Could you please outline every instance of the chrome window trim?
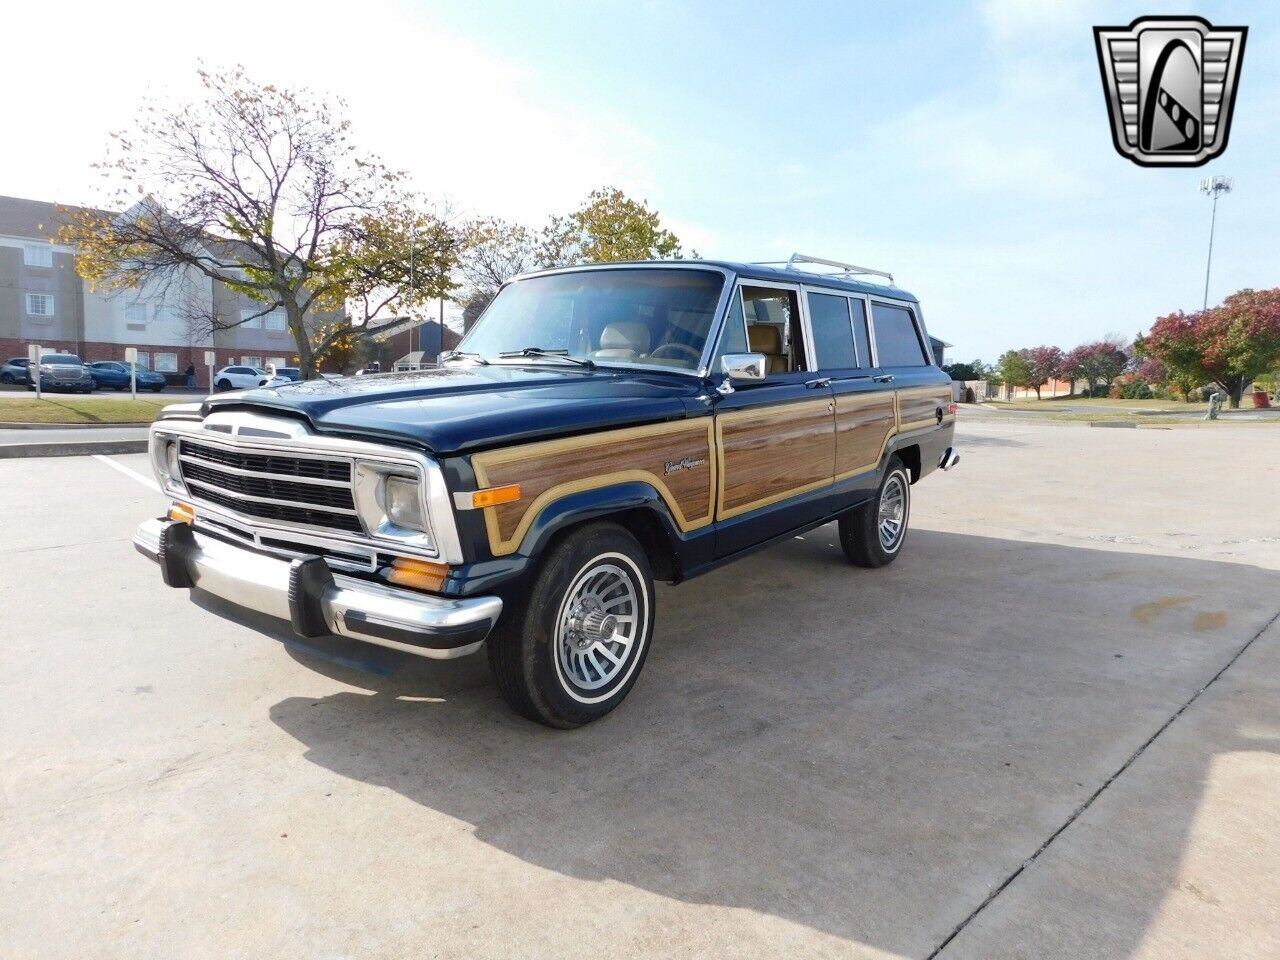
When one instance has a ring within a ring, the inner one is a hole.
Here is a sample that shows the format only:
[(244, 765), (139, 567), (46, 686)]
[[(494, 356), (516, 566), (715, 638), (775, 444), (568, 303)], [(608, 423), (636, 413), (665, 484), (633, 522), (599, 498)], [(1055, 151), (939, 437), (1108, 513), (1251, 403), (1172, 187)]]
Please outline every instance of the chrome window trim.
[[(453, 506), (441, 468), (435, 459), (411, 450), (315, 433), (299, 422), (251, 413), (229, 412), (211, 415), (205, 421), (157, 420), (149, 431), (149, 447), (153, 456), (161, 438), (185, 438), (233, 450), (318, 458), (333, 457), (351, 460), (353, 494), (355, 461), (361, 459), (398, 466), (415, 471), (422, 481), (435, 547), (434, 551), (393, 540), (368, 535), (322, 530), (312, 526), (231, 514), (241, 526), (263, 531), (276, 530), (286, 539), (302, 531), (326, 544), (377, 547), (384, 552), (429, 557), (452, 565), (464, 562)], [(205, 429), (205, 424), (217, 417), (216, 424), (241, 425), (272, 432), (273, 436), (248, 436)], [(226, 514), (229, 508), (206, 502), (196, 492), (186, 496), (167, 490), (169, 497), (189, 499), (199, 508)]]
[[(755, 279), (751, 277), (739, 276), (738, 289), (747, 286), (787, 290), (795, 293), (801, 322), (801, 327), (805, 340), (805, 355), (806, 371), (788, 371), (788, 373), (807, 373), (816, 371), (816, 356), (814, 352), (813, 338), (809, 323), (807, 304), (803, 295), (803, 284), (799, 283)], [(750, 328), (745, 315), (745, 300), (743, 304), (744, 326)]]
[[(713, 312), (706, 342), (697, 368), (679, 367), (660, 364), (599, 364), (599, 368), (622, 367), (629, 369), (659, 370), (700, 378), (708, 377), (710, 363), (725, 315), (730, 293), (737, 275), (723, 266), (707, 264), (694, 260), (675, 260), (622, 263), (588, 264), (551, 268), (525, 273), (509, 279), (499, 287), (498, 294), (509, 285), (544, 276), (606, 270), (659, 269), (690, 269), (719, 274), (724, 280), (717, 304)], [(528, 358), (521, 358), (515, 363), (494, 358), (487, 358), (492, 364), (528, 365)], [(479, 326), (489, 308), (485, 309), (472, 326), (473, 330)], [(463, 351), (470, 330), (454, 349)]]

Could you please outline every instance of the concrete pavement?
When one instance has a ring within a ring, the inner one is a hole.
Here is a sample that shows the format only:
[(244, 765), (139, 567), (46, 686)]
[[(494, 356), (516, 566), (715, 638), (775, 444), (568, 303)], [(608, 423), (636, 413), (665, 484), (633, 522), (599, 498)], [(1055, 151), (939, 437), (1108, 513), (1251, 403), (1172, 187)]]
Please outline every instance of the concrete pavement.
[[(961, 425), (962, 466), (917, 486), (911, 533), (898, 563), (870, 573), (845, 566), (828, 527), (661, 594), (654, 648), (632, 698), (605, 721), (566, 735), (526, 724), (501, 706), (479, 658), (437, 665), (336, 641), (309, 648), (283, 643), (280, 625), (258, 622), (265, 634), (168, 588), (127, 542), (135, 522), (163, 508), (153, 491), (87, 457), (52, 461), (0, 462), (0, 500), (9, 505), (0, 596), (14, 626), (0, 652), (0, 954), (17, 957), (630, 957), (1273, 957), (1280, 948), (1280, 757), (1280, 625), (1280, 512), (1265, 477), (1280, 455), (1280, 434), (1257, 428), (1102, 431), (1022, 423)], [(1206, 466), (1226, 464), (1236, 481), (1206, 483)], [(118, 464), (145, 473), (144, 456), (120, 456)]]

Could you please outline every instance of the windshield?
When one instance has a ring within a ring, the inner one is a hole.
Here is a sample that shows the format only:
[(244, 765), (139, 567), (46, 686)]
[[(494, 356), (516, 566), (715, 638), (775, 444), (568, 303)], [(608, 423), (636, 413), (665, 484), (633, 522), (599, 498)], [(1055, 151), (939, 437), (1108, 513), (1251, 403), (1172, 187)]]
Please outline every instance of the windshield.
[(41, 357), (41, 364), (51, 365), (55, 364), (80, 365), (82, 362), (80, 358), (72, 355), (45, 355)]
[[(708, 270), (659, 268), (595, 269), (533, 277), (506, 285), (457, 348), (460, 353), (472, 353), (492, 362), (501, 354), (536, 348), (599, 364), (641, 364), (689, 370), (697, 370), (724, 283), (723, 274)], [(535, 355), (520, 362), (556, 362), (556, 356), (541, 358)]]

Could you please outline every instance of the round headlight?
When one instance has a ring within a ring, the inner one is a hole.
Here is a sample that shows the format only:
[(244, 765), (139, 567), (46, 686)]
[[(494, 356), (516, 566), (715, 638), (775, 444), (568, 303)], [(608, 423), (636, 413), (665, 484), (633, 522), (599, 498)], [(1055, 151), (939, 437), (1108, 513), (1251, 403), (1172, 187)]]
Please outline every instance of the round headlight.
[(396, 526), (407, 529), (422, 531), (427, 529), (422, 507), (419, 485), (415, 479), (394, 476), (386, 477), (384, 488), (384, 507), (388, 520)]

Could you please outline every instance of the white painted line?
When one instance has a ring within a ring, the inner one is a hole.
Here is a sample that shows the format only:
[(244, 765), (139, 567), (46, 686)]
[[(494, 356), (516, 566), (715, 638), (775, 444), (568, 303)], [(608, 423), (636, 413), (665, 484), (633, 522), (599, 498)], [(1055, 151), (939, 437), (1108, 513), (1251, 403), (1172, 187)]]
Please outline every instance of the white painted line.
[(105, 455), (95, 454), (93, 458), (113, 468), (158, 493), (162, 492), (154, 480), (129, 468)]

